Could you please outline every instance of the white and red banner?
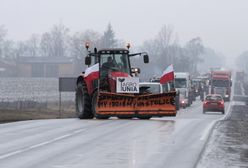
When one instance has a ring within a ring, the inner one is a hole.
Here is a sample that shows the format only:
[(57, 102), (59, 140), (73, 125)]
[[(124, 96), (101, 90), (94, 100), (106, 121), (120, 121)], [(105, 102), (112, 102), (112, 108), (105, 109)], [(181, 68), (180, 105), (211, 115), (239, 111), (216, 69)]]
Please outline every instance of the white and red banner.
[(162, 75), (160, 79), (160, 83), (163, 84), (167, 83), (167, 82), (175, 80), (174, 79), (174, 71), (172, 63), (171, 65), (166, 68)]
[(96, 64), (90, 67), (85, 70), (84, 77), (88, 80), (93, 80), (99, 78), (99, 63)]

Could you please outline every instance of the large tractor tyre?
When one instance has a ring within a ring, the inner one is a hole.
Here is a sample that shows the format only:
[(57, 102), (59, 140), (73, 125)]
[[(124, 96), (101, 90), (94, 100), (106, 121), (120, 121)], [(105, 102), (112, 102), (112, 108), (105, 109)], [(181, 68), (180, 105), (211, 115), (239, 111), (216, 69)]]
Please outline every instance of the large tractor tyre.
[(175, 100), (175, 104), (177, 112), (179, 109), (180, 111), (180, 104), (179, 95), (176, 95)]
[(141, 119), (142, 120), (148, 120), (152, 117), (150, 116), (138, 116), (137, 118)]
[(97, 107), (97, 103), (98, 91), (96, 91), (93, 93), (92, 102), (92, 112), (96, 119), (108, 119), (109, 117), (109, 116), (97, 114), (96, 107)]
[(177, 103), (176, 104), (176, 109), (177, 111), (180, 110), (180, 106), (179, 102)]
[(84, 83), (79, 83), (77, 86), (76, 92), (75, 95), (76, 110), (76, 114), (78, 118), (83, 119), (92, 119), (94, 117), (91, 111), (91, 102), (90, 97), (87, 91), (86, 84)]

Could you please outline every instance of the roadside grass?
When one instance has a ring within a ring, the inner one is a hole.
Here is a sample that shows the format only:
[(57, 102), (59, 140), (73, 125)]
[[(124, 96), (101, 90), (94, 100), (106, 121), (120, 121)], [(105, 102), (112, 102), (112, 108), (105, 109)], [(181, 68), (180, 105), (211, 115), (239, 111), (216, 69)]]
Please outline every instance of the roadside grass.
[(57, 104), (56, 104), (53, 103), (49, 104), (45, 107), (34, 108), (22, 109), (10, 109), (12, 108), (6, 109), (0, 109), (0, 123), (3, 123), (17, 121), (29, 120), (46, 119), (68, 118), (74, 118), (75, 116), (75, 108), (73, 103), (63, 103), (60, 111)]

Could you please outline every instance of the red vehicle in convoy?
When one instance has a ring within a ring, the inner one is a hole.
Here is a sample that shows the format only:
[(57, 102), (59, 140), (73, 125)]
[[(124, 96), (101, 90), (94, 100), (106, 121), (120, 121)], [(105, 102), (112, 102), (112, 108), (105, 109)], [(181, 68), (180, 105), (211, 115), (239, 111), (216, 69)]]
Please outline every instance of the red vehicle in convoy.
[(231, 72), (229, 71), (224, 70), (220, 70), (218, 71), (213, 71), (211, 72), (210, 85), (211, 85), (210, 90), (211, 88), (210, 93), (213, 94), (220, 94), (226, 101), (230, 101), (231, 93), (231, 88), (232, 84), (231, 77)]
[(207, 95), (203, 103), (203, 111), (204, 115), (207, 111), (213, 111), (222, 112), (223, 115), (225, 112), (225, 108), (224, 101), (221, 95), (215, 94), (210, 94), (208, 95)]

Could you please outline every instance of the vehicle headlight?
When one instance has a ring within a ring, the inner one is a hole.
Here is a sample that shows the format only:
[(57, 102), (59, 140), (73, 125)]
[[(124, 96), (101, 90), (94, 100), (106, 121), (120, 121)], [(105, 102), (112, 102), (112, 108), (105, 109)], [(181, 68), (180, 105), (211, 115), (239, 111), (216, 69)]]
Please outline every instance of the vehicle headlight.
[(229, 97), (229, 95), (225, 95), (225, 97)]

